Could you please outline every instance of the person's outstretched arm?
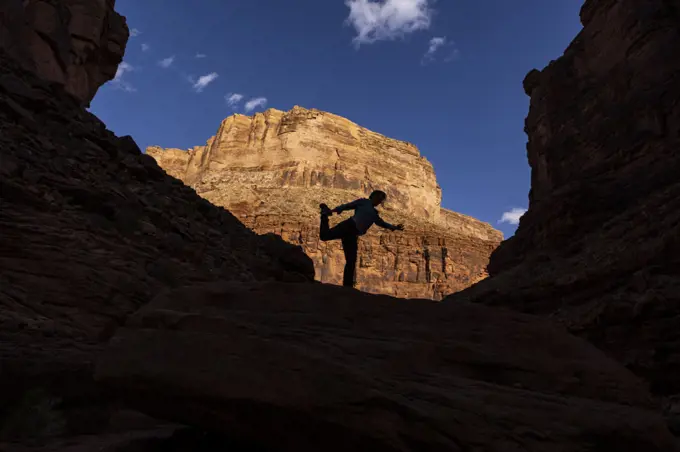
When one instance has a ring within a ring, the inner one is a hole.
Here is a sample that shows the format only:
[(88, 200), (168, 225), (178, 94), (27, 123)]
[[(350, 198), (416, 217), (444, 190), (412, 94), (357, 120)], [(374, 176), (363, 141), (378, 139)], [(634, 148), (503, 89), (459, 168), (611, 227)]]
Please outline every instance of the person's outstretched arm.
[(359, 203), (363, 199), (358, 199), (356, 200), (346, 204), (341, 205), (331, 210), (334, 212), (339, 213), (340, 213), (347, 210), (355, 210)]
[(387, 229), (393, 231), (400, 230), (404, 230), (404, 228), (403, 224), (396, 225), (392, 225), (386, 222), (380, 217), (378, 216), (377, 220), (376, 220), (375, 224), (382, 228)]

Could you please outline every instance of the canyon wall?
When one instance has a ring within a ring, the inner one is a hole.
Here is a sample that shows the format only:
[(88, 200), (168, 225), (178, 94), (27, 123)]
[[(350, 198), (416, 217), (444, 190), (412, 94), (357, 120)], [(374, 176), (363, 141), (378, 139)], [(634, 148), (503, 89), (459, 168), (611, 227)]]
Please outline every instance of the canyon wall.
[(680, 251), (680, 58), (680, 2), (653, 0), (643, 2), (635, 0), (603, 1), (587, 0), (581, 11), (583, 29), (561, 56), (541, 71), (530, 71), (523, 85), (532, 102), (526, 122), (528, 159), (532, 169), (530, 207), (514, 237), (503, 243), (491, 256), (489, 280), (451, 300), (465, 299), (517, 308), (525, 312), (549, 314), (612, 355), (649, 381), (654, 391), (663, 394), (680, 393)]
[[(131, 137), (117, 137), (81, 106), (86, 98), (65, 90), (66, 84), (38, 77), (0, 47), (0, 421), (0, 451), (65, 451), (252, 450), (259, 447), (296, 452), (366, 448), (376, 451), (446, 450), (525, 451), (529, 452), (618, 450), (660, 452), (676, 450), (676, 444), (644, 385), (631, 373), (586, 342), (568, 334), (547, 319), (468, 303), (438, 303), (365, 294), (330, 285), (312, 284), (313, 263), (299, 248), (273, 235), (258, 236), (227, 211), (203, 199), (191, 188), (165, 173), (151, 157), (141, 154)], [(391, 219), (409, 218), (413, 232), (436, 223), (464, 242), (484, 244), (499, 239), (497, 231), (456, 213), (432, 209), (418, 217), (408, 213), (408, 198), (396, 199), (402, 206), (387, 213)], [(322, 196), (335, 202), (358, 191), (326, 189)], [(466, 266), (475, 248), (454, 247)], [(305, 215), (297, 196), (280, 195), (275, 202), (291, 201)], [(120, 408), (136, 408), (172, 423), (158, 421)], [(265, 201), (261, 212), (248, 210), (256, 220), (269, 212)], [(440, 247), (449, 243), (436, 233), (430, 239)], [(291, 218), (288, 213), (269, 218)]]
[(88, 105), (100, 86), (113, 78), (122, 59), (129, 34), (125, 19), (114, 11), (115, 0), (3, 0), (0, 4), (0, 46), (8, 56), (42, 79), (63, 85), (66, 91)]
[(151, 147), (146, 150), (169, 174), (182, 180), (204, 198), (231, 211), (246, 225), (258, 233), (273, 232), (292, 243), (301, 245), (315, 263), (317, 280), (328, 283), (341, 283), (344, 260), (340, 243), (318, 241), (319, 203), (324, 202), (332, 207), (367, 195), (374, 189), (384, 190), (388, 196), (382, 215), (389, 222), (406, 224), (406, 232), (388, 233), (375, 227), (361, 240), (356, 286), (365, 291), (403, 297), (423, 297), (437, 299), (467, 287), (485, 277), (489, 254), (502, 239), (501, 233), (485, 223), (441, 208), (441, 192), (432, 166), (412, 144), (392, 139), (363, 128), (340, 116), (297, 106), (287, 112), (271, 109), (253, 116), (235, 115), (223, 120), (216, 135), (204, 145), (185, 150)]
[[(237, 281), (312, 281), (314, 266), (298, 247), (286, 243), (276, 236), (259, 236), (243, 226), (233, 215), (199, 197), (193, 190), (168, 175), (128, 137), (117, 137), (98, 119), (83, 109), (81, 101), (58, 84), (36, 77), (0, 47), (0, 441), (12, 436), (13, 411), (21, 422), (31, 422), (36, 407), (20, 408), (37, 388), (60, 402), (66, 431), (85, 433), (105, 421), (107, 410), (98, 411), (99, 392), (90, 379), (91, 366), (96, 354), (128, 315), (163, 290), (202, 281), (232, 280)], [(40, 436), (39, 427), (25, 433)]]

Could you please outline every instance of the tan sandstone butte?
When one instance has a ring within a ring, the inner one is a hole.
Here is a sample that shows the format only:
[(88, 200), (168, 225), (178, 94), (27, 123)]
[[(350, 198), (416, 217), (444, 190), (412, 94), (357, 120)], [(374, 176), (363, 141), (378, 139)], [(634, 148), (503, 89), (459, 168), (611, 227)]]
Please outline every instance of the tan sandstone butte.
[(318, 238), (318, 206), (320, 202), (336, 205), (367, 195), (374, 189), (384, 190), (389, 196), (382, 216), (391, 223), (403, 223), (408, 227), (406, 233), (388, 233), (376, 227), (361, 240), (357, 276), (357, 287), (364, 291), (403, 297), (440, 299), (484, 279), (489, 256), (502, 240), (502, 234), (488, 224), (441, 207), (441, 191), (432, 165), (413, 144), (389, 138), (361, 127), (347, 119), (330, 113), (296, 106), (288, 112), (272, 109), (250, 116), (238, 114), (228, 117), (222, 122), (216, 135), (204, 145), (187, 150), (148, 147), (147, 151), (169, 174), (182, 180), (204, 198), (231, 211), (248, 227), (259, 233), (274, 232), (290, 242), (301, 245), (314, 262), (318, 281), (340, 284), (344, 260), (340, 244), (335, 242), (320, 242)]

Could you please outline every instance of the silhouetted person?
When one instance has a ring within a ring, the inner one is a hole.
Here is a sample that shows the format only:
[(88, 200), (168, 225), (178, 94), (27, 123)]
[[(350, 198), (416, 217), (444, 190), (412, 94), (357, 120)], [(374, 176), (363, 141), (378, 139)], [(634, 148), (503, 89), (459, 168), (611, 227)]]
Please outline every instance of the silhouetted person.
[[(388, 223), (381, 219), (375, 207), (384, 202), (387, 196), (383, 191), (373, 191), (368, 199), (362, 198), (339, 206), (331, 210), (326, 204), (320, 204), (321, 213), (320, 240), (325, 241), (341, 239), (346, 262), (343, 277), (343, 286), (354, 287), (354, 280), (358, 249), (358, 237), (365, 234), (374, 223), (380, 227), (394, 231), (405, 229), (402, 224), (395, 226)], [(328, 217), (334, 213), (340, 213), (347, 210), (355, 210), (354, 216), (343, 221), (331, 229)]]

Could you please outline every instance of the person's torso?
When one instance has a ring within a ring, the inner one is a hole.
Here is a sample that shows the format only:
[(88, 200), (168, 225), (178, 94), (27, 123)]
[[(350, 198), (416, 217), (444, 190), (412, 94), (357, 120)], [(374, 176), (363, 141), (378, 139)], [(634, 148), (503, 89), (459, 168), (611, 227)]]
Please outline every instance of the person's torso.
[(353, 218), (357, 228), (358, 232), (362, 235), (376, 222), (379, 216), (378, 213), (370, 199), (364, 199), (356, 206)]

